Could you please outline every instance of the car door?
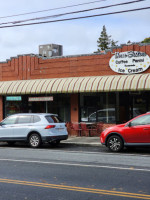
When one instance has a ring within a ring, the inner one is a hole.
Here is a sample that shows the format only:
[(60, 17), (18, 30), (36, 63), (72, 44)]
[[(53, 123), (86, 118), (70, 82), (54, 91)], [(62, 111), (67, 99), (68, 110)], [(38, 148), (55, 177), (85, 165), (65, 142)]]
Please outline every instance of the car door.
[(13, 131), (17, 120), (17, 116), (10, 116), (8, 117), (0, 123), (0, 140), (8, 140), (6, 139), (10, 140), (13, 139)]
[(14, 134), (14, 138), (16, 138), (18, 140), (25, 140), (29, 132), (31, 125), (32, 127), (32, 123), (31, 123), (33, 118), (32, 115), (19, 115), (18, 119), (17, 120), (16, 125), (14, 129), (13, 136)]
[(125, 130), (125, 138), (127, 143), (150, 143), (150, 115), (143, 115), (145, 116), (138, 117), (129, 122), (130, 123), (126, 126), (124, 132)]

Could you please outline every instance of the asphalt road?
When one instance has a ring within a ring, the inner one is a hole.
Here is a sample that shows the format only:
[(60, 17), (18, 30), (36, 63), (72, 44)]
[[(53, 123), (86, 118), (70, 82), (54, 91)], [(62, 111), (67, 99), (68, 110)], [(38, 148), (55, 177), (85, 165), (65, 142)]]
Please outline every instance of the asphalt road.
[(142, 199), (150, 199), (150, 157), (149, 150), (136, 150), (125, 151), (121, 153), (110, 153), (103, 147), (84, 147), (61, 145), (57, 148), (53, 148), (48, 146), (44, 146), (39, 149), (32, 149), (22, 145), (20, 145), (9, 147), (5, 144), (0, 146), (0, 200), (23, 200), (21, 199), (30, 200), (75, 200), (79, 199), (84, 200), (102, 200), (106, 199), (109, 200)]

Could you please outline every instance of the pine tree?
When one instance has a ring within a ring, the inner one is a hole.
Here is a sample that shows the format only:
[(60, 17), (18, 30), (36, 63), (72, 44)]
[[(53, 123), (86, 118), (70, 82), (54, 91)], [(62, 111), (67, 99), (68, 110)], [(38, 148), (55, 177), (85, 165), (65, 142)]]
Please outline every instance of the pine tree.
[(103, 51), (104, 50), (109, 49), (114, 46), (116, 46), (116, 43), (119, 41), (115, 41), (112, 39), (111, 41), (111, 34), (110, 37), (107, 33), (105, 25), (104, 25), (102, 30), (101, 33), (101, 34), (97, 41), (98, 45), (97, 44), (98, 48), (96, 53), (99, 52)]
[(118, 45), (115, 45), (119, 42), (118, 41), (114, 41), (112, 38), (111, 42), (111, 46), (109, 47), (116, 47)]

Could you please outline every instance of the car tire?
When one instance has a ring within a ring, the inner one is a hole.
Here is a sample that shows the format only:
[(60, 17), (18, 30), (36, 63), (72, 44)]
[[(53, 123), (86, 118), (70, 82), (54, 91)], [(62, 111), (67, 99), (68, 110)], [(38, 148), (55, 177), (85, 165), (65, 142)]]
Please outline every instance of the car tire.
[(107, 143), (107, 147), (108, 147), (110, 151), (114, 152), (118, 152), (122, 150), (124, 146), (123, 142), (121, 138), (122, 137), (120, 137), (116, 135), (112, 135), (114, 136), (110, 136), (108, 139)]
[(41, 144), (41, 139), (39, 135), (35, 133), (33, 134), (31, 134), (29, 138), (29, 145), (33, 148), (38, 148)]

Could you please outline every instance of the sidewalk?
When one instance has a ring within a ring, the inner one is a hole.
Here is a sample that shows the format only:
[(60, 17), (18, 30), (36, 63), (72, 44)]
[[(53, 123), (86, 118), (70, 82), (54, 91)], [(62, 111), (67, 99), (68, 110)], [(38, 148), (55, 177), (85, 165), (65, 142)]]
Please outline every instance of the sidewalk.
[(99, 146), (101, 145), (100, 138), (98, 137), (83, 137), (69, 136), (67, 140), (64, 140), (60, 142), (64, 144), (69, 144), (81, 146)]

